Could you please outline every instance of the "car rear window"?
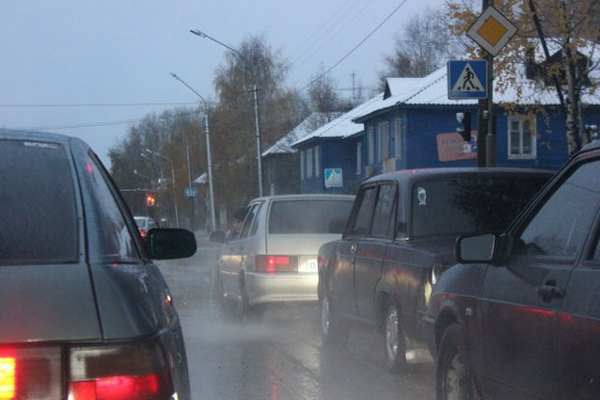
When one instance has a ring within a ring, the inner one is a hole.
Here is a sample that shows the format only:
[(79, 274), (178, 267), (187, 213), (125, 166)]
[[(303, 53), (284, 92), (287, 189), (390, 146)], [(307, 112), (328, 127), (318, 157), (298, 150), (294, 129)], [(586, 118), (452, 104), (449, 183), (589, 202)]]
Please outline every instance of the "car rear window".
[(296, 200), (294, 201), (276, 201), (272, 203), (268, 225), (269, 233), (274, 234), (292, 234), (296, 233), (307, 234), (341, 233), (344, 227), (351, 210), (353, 202), (350, 200), (346, 201), (342, 200)]
[(544, 177), (498, 177), (461, 179), (419, 182), (413, 189), (412, 202), (413, 237), (437, 234), (457, 234), (475, 232), (501, 232), (508, 226), (518, 213), (549, 179)]
[(66, 150), (60, 144), (50, 143), (0, 140), (0, 265), (67, 262), (77, 260), (77, 242), (76, 207), (72, 175)]

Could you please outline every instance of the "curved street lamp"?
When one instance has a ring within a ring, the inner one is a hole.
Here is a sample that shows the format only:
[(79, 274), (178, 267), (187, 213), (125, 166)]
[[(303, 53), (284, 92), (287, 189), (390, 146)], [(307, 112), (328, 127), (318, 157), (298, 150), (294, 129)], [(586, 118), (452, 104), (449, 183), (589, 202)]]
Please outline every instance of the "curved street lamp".
[(243, 54), (237, 50), (197, 29), (191, 29), (191, 33), (200, 37), (208, 39), (232, 51), (249, 67), (253, 77), (253, 98), (255, 122), (255, 133), (257, 153), (258, 178), (259, 196), (263, 197), (262, 170), (262, 164), (260, 124), (259, 115), (258, 91), (257, 87), (256, 78), (251, 62)]
[(208, 114), (208, 104), (204, 98), (196, 91), (184, 81), (174, 73), (170, 73), (170, 75), (185, 85), (189, 89), (193, 92), (203, 101), (205, 108), (205, 132), (207, 155), (208, 182), (209, 188), (210, 213), (211, 221), (211, 230), (216, 230), (216, 219), (215, 212), (214, 193), (213, 189), (212, 168), (211, 153), (210, 136)]

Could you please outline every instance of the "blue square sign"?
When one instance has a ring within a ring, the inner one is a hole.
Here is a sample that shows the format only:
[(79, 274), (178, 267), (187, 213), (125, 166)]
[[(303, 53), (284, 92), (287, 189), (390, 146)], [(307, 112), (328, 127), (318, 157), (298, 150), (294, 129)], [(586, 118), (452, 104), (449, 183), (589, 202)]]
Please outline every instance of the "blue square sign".
[(457, 60), (447, 62), (448, 90), (448, 98), (456, 100), (467, 99), (483, 99), (488, 97), (487, 78), (487, 60)]

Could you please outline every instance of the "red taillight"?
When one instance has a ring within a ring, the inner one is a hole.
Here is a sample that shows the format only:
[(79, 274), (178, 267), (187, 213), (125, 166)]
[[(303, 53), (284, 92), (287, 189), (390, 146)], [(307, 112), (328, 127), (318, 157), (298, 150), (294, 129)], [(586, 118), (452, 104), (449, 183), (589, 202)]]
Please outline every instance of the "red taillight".
[(142, 229), (140, 229), (140, 234), (142, 238), (146, 237), (147, 235), (146, 231)]
[(168, 398), (173, 394), (174, 390), (167, 362), (159, 342), (151, 341), (144, 343), (125, 344), (118, 346), (80, 347), (71, 349), (71, 381), (69, 387), (69, 400), (160, 400)]
[(16, 372), (17, 370), (16, 356), (9, 351), (0, 351), (0, 400), (11, 400), (16, 398), (17, 376)]
[(274, 273), (277, 272), (297, 272), (298, 268), (298, 256), (274, 255), (257, 255), (255, 258), (255, 271), (260, 272)]
[(69, 400), (106, 400), (157, 399), (164, 395), (165, 377), (156, 374), (141, 376), (117, 376), (102, 378), (90, 381), (71, 382)]

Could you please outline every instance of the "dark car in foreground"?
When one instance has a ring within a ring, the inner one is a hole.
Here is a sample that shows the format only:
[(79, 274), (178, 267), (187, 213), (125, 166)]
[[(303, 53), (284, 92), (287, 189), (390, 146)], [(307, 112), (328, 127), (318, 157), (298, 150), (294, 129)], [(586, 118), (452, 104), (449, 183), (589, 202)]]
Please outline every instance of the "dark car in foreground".
[(461, 236), (457, 243), (458, 264), (444, 274), (434, 289), (426, 319), (432, 348), (437, 354), (437, 399), (599, 399), (600, 393), (600, 146), (596, 144), (585, 149), (571, 159), (568, 163), (504, 233)]
[(323, 245), (319, 252), (319, 293), (322, 336), (326, 342), (344, 343), (348, 336), (350, 322), (363, 322), (381, 331), (388, 368), (401, 371), (408, 362), (419, 362), (430, 358), (425, 342), (421, 320), (426, 310), (432, 288), (441, 273), (455, 263), (454, 242), (460, 234), (485, 230), (501, 231), (549, 179), (552, 175), (550, 171), (495, 168), (441, 168), (436, 169), (408, 170), (379, 175), (364, 182), (359, 189), (348, 223), (341, 239)]
[(195, 238), (190, 232), (179, 229), (152, 229), (142, 243), (135, 223), (112, 180), (92, 150), (82, 140), (54, 134), (0, 130), (0, 398), (26, 400), (145, 400), (190, 399), (187, 363), (180, 321), (167, 286), (153, 259), (166, 259), (192, 256), (196, 250)]

